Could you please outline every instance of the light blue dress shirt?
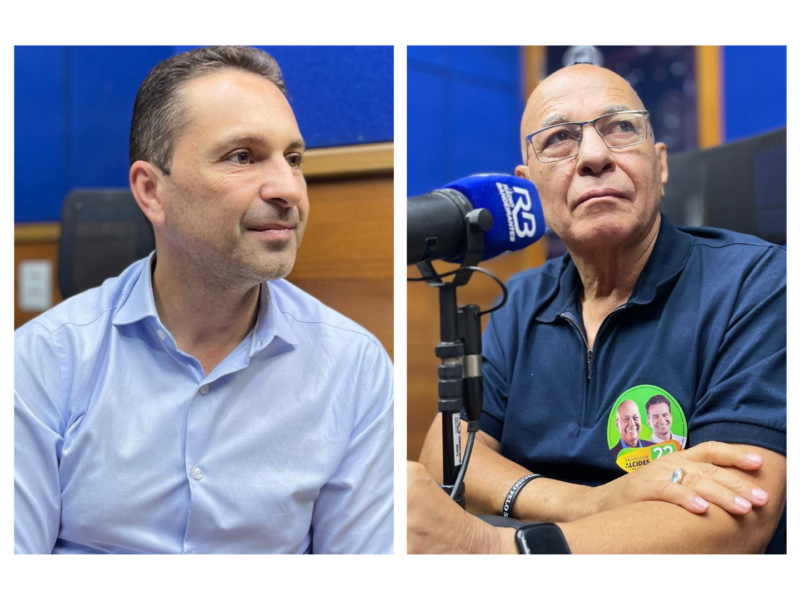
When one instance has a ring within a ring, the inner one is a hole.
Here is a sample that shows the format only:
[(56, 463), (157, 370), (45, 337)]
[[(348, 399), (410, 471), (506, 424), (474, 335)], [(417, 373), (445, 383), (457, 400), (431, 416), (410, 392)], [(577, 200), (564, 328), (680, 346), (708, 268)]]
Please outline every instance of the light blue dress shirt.
[(197, 359), (180, 351), (158, 317), (152, 291), (150, 255), (99, 287), (64, 302), (15, 331), (15, 551), (25, 553), (387, 553), (393, 549), (393, 368), (385, 351), (373, 335), (283, 279), (263, 284), (256, 327), (207, 377)]

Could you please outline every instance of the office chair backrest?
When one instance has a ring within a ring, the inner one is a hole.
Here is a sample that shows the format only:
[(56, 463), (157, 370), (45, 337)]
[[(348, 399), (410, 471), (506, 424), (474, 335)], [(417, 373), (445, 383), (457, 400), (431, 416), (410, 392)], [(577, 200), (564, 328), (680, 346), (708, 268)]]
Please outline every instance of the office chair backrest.
[(117, 276), (133, 262), (148, 255), (155, 247), (152, 226), (136, 203), (131, 192), (125, 189), (83, 189), (70, 192), (63, 204), (59, 254), (58, 281), (63, 297), (67, 298), (101, 284), (108, 278)]
[(668, 157), (669, 179), (661, 209), (674, 224), (717, 227), (754, 235), (777, 244), (786, 244), (787, 157), (786, 148), (786, 128), (780, 130), (713, 148)]

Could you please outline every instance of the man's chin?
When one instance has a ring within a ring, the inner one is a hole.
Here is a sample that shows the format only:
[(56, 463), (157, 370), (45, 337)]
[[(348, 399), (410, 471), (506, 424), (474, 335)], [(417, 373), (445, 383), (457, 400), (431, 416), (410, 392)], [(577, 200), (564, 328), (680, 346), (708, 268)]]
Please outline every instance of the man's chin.
[(295, 263), (298, 243), (293, 239), (283, 243), (275, 245), (271, 248), (266, 244), (247, 245), (240, 248), (236, 261), (249, 275), (261, 282), (285, 278), (292, 270)]
[(257, 272), (256, 276), (259, 282), (269, 281), (273, 281), (286, 278), (290, 273), (292, 269), (290, 268), (281, 268), (259, 269)]
[(256, 272), (260, 281), (271, 281), (286, 278), (291, 272), (295, 262), (295, 256), (293, 255), (282, 260), (271, 260), (259, 265)]
[(631, 234), (631, 229), (630, 224), (621, 219), (616, 218), (610, 215), (605, 215), (593, 221), (585, 221), (575, 228), (575, 238), (583, 244), (600, 246), (615, 245), (628, 239)]

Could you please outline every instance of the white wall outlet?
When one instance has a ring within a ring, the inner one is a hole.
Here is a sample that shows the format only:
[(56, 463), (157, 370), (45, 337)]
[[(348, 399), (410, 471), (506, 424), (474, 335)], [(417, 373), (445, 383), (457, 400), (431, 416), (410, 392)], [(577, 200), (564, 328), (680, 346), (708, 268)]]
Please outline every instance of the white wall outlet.
[(21, 311), (34, 312), (43, 311), (52, 307), (52, 287), (53, 265), (51, 260), (27, 260), (19, 263), (18, 305)]

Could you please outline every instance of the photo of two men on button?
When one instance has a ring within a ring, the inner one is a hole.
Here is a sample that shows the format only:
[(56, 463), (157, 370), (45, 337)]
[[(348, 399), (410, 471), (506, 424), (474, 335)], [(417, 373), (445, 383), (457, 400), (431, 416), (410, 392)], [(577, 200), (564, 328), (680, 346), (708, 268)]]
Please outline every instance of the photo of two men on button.
[[(15, 49), (15, 553), (270, 554), (390, 554), (403, 533), (408, 554), (786, 553), (786, 47), (641, 47), (605, 46), (407, 47), (407, 199), (394, 195), (394, 52), (386, 47), (55, 47), (20, 46)], [(405, 223), (407, 235), (407, 330), (395, 336), (394, 287), (403, 283), (393, 243)], [(404, 422), (396, 421), (394, 357), (408, 357), (400, 400)], [(405, 488), (393, 436), (408, 435)], [(406, 497), (406, 531), (395, 530), (395, 496)], [(48, 176), (22, 156), (35, 151), (54, 167)]]

